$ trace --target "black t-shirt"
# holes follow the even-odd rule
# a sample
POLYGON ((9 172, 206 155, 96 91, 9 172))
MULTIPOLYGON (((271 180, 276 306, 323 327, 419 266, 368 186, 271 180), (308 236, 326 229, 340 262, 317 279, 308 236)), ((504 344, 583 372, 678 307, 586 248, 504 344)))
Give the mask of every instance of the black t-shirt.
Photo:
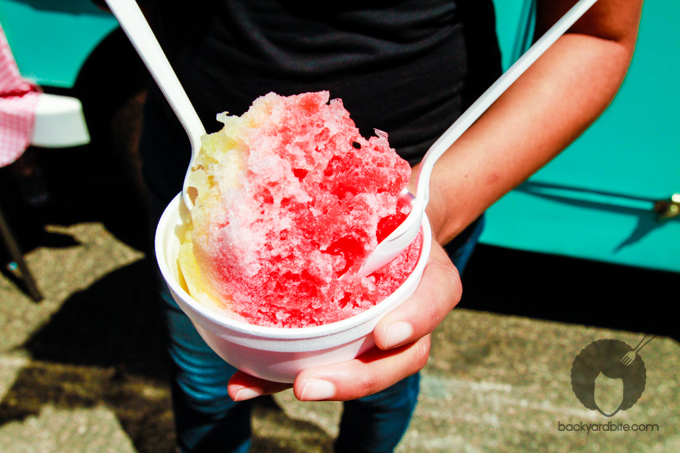
MULTIPOLYGON (((412 163, 417 162, 436 139, 501 73, 492 0, 325 1, 322 5, 308 6, 311 2, 276 0, 197 0, 193 2, 162 2, 153 9, 152 24, 171 62, 208 132, 214 132, 222 126, 215 120, 216 113, 224 111, 239 115, 246 111, 254 99, 271 91, 284 95, 329 89, 332 98, 340 98, 364 136, 371 136, 375 127, 388 133, 391 146, 412 163)), ((166 201, 180 191, 190 152, 186 135, 155 84, 150 90, 147 103, 144 133, 140 146, 147 182, 160 198, 166 201)))

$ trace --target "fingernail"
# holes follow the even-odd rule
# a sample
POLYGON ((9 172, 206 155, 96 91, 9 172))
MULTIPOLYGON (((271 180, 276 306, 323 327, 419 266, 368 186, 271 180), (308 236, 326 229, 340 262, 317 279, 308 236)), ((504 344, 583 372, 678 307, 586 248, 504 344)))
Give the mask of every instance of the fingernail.
POLYGON ((312 401, 323 400, 331 398, 335 395, 336 391, 335 385, 333 383, 323 380, 314 378, 310 378, 303 388, 300 400, 305 401, 312 401))
POLYGON ((401 344, 405 342, 410 339, 413 333, 413 327, 409 323, 405 322, 395 322, 390 324, 387 328, 384 347, 387 349, 392 348, 401 344))
POLYGON ((258 397, 262 395, 262 391, 246 387, 242 387, 237 393, 233 401, 243 401, 258 397))

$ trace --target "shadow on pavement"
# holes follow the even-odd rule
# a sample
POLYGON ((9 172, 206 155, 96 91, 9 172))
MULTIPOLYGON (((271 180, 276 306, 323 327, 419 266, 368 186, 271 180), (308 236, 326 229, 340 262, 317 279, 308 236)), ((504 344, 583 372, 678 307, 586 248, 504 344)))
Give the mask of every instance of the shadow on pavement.
POLYGON ((668 315, 669 309, 678 302, 677 290, 680 286, 680 274, 623 266, 565 257, 526 252, 485 245, 480 245, 475 252, 463 277, 464 295, 459 307, 496 313, 521 316, 565 323, 586 325, 626 331, 651 333, 680 340, 676 319, 668 315))

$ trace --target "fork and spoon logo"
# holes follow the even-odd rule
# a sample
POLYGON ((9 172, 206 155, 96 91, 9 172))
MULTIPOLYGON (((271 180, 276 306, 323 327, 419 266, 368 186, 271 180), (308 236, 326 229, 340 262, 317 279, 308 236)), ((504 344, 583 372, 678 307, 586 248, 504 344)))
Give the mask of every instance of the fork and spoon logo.
POLYGON ((598 340, 585 347, 574 360, 571 371, 571 382, 574 393, 581 403, 590 410, 596 410, 606 417, 612 417, 620 410, 626 410, 632 407, 638 400, 644 391, 646 383, 646 370, 644 362, 639 354, 640 350, 650 342, 655 336, 645 335, 634 349, 622 341, 610 339, 598 340))

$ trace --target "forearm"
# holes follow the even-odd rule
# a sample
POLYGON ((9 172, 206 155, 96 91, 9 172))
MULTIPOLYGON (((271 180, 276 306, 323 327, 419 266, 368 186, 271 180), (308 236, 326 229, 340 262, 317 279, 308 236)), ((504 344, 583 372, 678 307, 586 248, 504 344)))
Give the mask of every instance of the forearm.
POLYGON ((637 27, 612 39, 580 32, 567 34, 558 40, 438 161, 432 174, 430 202, 428 212, 437 240, 442 244, 448 242, 496 201, 548 162, 584 131, 606 108, 616 93, 625 75, 632 55, 637 27))

